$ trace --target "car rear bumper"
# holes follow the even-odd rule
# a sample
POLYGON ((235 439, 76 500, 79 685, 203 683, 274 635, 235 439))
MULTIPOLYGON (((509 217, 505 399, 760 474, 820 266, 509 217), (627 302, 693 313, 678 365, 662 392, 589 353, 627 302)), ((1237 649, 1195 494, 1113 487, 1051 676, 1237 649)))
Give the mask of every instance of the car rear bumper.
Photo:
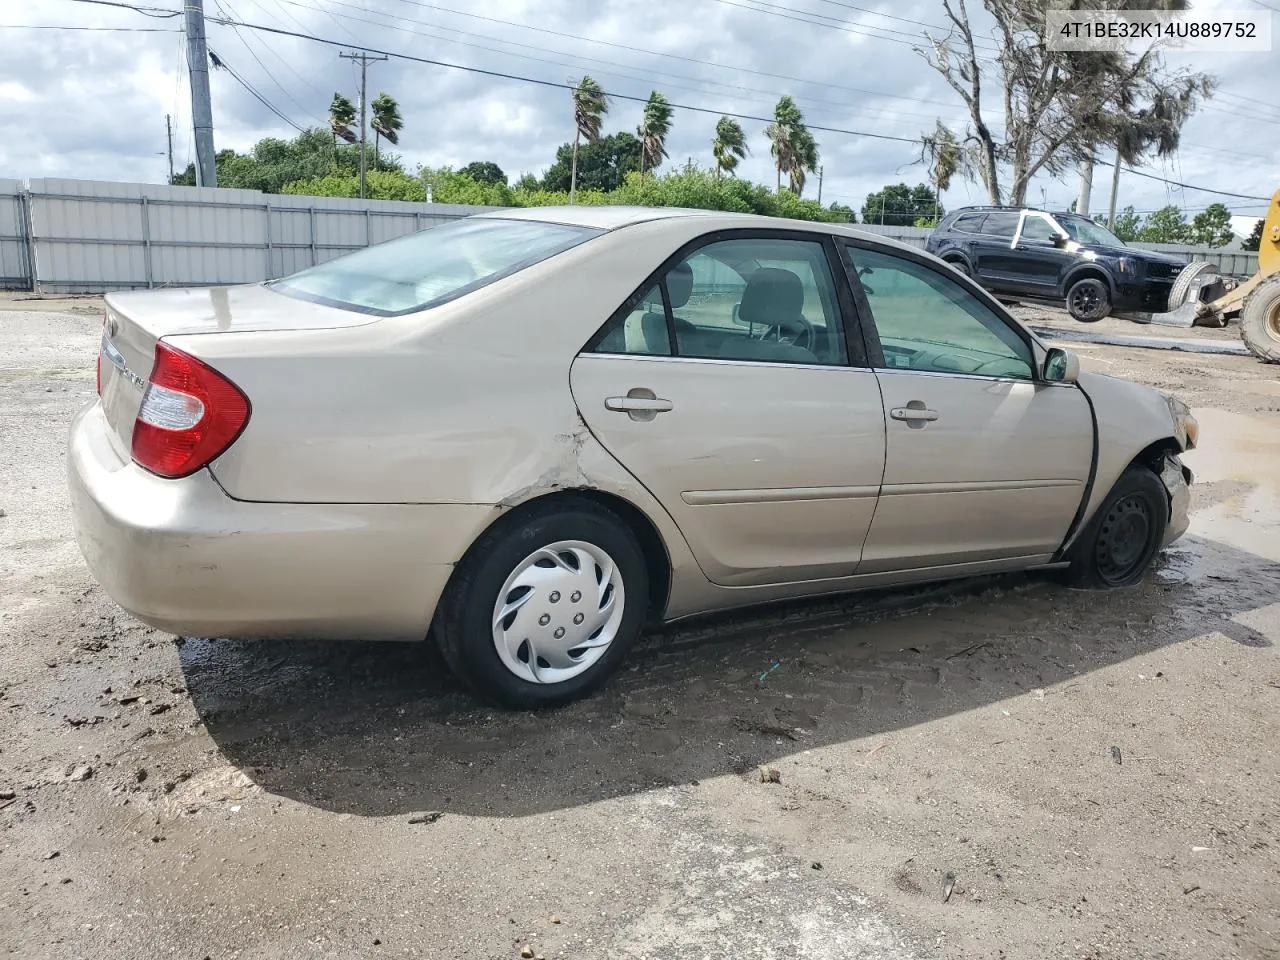
POLYGON ((188 637, 289 637, 419 641, 424 636, 454 564, 495 515, 495 507, 478 505, 398 505, 250 503, 230 499, 206 469, 181 480, 160 479, 121 457, 110 442, 102 407, 96 402, 82 410, 72 425, 67 462, 75 537, 92 573, 114 600, 139 619, 159 629, 188 637))

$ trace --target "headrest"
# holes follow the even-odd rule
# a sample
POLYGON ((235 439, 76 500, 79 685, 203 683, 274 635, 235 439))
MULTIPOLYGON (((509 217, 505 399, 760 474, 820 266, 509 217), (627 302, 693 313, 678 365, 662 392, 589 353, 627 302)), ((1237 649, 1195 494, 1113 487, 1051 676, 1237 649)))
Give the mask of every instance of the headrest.
POLYGON ((687 261, 679 264, 668 273, 666 278, 667 290, 672 310, 685 306, 688 302, 692 293, 694 277, 692 269, 687 261))
POLYGON ((795 273, 785 269, 761 267, 751 274, 743 293, 739 309, 739 318, 746 323, 782 326, 801 314, 804 302, 803 283, 795 273))

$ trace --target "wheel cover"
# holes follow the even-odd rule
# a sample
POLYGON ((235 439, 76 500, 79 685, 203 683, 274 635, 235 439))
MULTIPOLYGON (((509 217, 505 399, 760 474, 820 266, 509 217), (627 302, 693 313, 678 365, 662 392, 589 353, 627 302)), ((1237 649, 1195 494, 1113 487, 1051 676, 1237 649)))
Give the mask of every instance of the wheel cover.
POLYGON ((1111 506, 1100 527, 1096 548, 1096 560, 1098 573, 1103 582, 1113 585, 1123 583, 1146 565, 1149 560, 1157 527, 1149 500, 1137 495, 1131 495, 1121 499, 1111 506))
POLYGON ((1071 300, 1071 306, 1078 313, 1087 315, 1092 313, 1100 306, 1101 298, 1096 289, 1089 286, 1080 286, 1072 291, 1071 300))
POLYGON ((1280 342, 1280 296, 1276 296, 1270 306, 1265 316, 1264 323, 1264 327, 1268 335, 1273 341, 1280 342))
POLYGON ((602 658, 618 633, 625 609, 625 593, 621 571, 607 552, 595 545, 580 541, 559 541, 535 550, 516 566, 497 595, 492 620, 492 635, 497 654, 505 667, 522 680, 542 684, 561 683, 581 675, 602 658))

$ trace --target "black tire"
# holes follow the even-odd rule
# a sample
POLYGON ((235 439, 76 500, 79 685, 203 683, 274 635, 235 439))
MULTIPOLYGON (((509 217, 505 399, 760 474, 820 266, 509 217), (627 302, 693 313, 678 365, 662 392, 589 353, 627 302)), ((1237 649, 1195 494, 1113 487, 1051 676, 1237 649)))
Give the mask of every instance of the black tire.
POLYGON ((1152 470, 1141 466, 1131 466, 1122 475, 1070 552, 1066 581, 1074 585, 1091 588, 1115 588, 1133 585, 1141 580, 1162 546, 1169 519, 1170 500, 1162 482, 1152 470))
POLYGON ((1254 355, 1264 362, 1280 363, 1280 275, 1264 281, 1246 299, 1241 315, 1241 331, 1244 341, 1254 355))
MULTIPOLYGON (((621 663, 643 628, 649 603, 649 577, 644 555, 633 533, 617 515, 587 498, 565 497, 535 505, 501 520, 480 537, 457 568, 441 600, 433 626, 435 640, 454 675, 479 696, 499 706, 520 710, 556 706, 581 698, 599 688, 621 663), (509 576, 540 548, 566 541, 577 541, 604 551, 613 561, 621 578, 623 605, 621 620, 604 653, 582 673, 560 682, 534 682, 516 675, 503 661, 498 652, 493 623, 498 596, 509 576)), ((566 617, 575 611, 565 602, 566 617)))
POLYGON ((966 262, 961 259, 948 259, 944 261, 960 274, 966 277, 971 277, 971 272, 966 262))
POLYGON ((1078 321, 1088 323, 1100 321, 1109 314, 1111 307, 1110 293, 1107 285, 1104 281, 1091 277, 1086 277, 1073 283, 1067 292, 1066 305, 1071 316, 1078 321))
POLYGON ((1218 274, 1217 266, 1205 261, 1192 261, 1181 270, 1170 290, 1166 311, 1172 312, 1187 302, 1193 281, 1205 274, 1218 274))

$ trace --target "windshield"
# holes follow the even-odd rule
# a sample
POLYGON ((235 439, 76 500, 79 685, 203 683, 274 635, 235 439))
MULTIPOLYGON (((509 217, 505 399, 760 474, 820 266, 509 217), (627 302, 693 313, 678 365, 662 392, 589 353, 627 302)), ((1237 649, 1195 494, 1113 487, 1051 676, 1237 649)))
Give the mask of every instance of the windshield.
POLYGON ((1104 227, 1092 221, 1083 218, 1058 216, 1058 221, 1067 232, 1071 239, 1083 244, 1114 246, 1126 246, 1124 242, 1104 227))
POLYGON ((350 310, 388 316, 424 309, 456 298, 566 250, 601 233, 598 229, 541 222, 485 218, 467 218, 379 244, 316 266, 270 284, 276 292, 350 310))

